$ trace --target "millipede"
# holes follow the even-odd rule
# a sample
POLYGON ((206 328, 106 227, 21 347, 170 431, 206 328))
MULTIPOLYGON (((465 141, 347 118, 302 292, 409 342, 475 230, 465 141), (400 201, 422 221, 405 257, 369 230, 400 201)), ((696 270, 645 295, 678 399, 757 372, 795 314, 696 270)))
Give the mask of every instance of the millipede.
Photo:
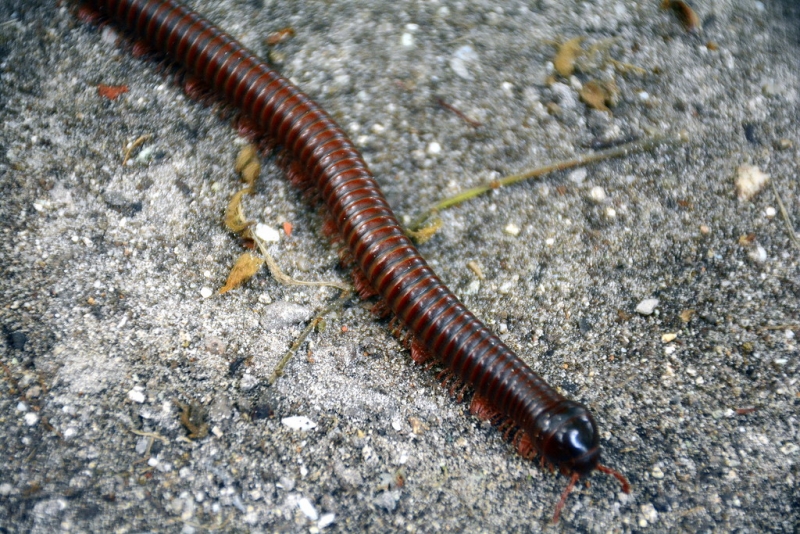
POLYGON ((555 509, 553 521, 557 521, 569 494, 578 481, 596 470, 613 476, 621 483, 623 492, 629 492, 629 484, 622 474, 602 464, 598 428, 587 406, 564 397, 542 379, 460 302, 433 272, 404 231, 359 152, 329 114, 285 78, 234 39, 200 15, 175 0, 93 0, 80 3, 80 17, 98 23, 116 23, 135 41, 134 53, 148 47, 186 71, 191 80, 240 113, 256 132, 278 146, 290 161, 290 172, 318 194, 328 211, 332 225, 352 259, 357 286, 362 296, 378 295, 390 313, 411 333, 410 350, 415 362, 433 361, 442 365, 457 384, 470 387, 474 392, 470 412, 498 423, 525 458, 539 457, 542 465, 557 469, 570 479, 555 509))

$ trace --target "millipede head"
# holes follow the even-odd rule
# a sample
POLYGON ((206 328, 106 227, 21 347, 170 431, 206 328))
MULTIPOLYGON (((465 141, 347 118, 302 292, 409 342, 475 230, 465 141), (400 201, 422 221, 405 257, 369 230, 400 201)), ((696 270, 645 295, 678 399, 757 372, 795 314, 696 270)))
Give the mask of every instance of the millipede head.
POLYGON ((574 401, 564 400, 558 406, 550 412, 546 420, 537 422, 537 432, 529 431, 530 435, 539 437, 541 445, 541 452, 546 460, 559 468, 562 473, 569 474, 577 473, 580 477, 584 477, 597 468, 600 460, 599 435, 595 421, 586 407, 574 401))

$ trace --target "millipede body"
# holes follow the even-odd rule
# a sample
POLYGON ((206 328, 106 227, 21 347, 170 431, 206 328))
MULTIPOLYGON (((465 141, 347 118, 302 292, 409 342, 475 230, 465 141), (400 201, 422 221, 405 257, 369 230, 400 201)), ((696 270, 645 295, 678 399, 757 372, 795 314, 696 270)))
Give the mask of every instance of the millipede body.
POLYGON ((588 408, 557 393, 479 320, 456 297, 433 272, 402 229, 358 150, 331 117, 305 94, 226 33, 176 0, 93 0, 82 5, 114 23, 194 76, 219 98, 238 109, 265 136, 284 149, 322 199, 356 265, 395 316, 411 331, 417 344, 443 364, 456 377, 473 388, 477 397, 520 429, 525 442, 542 456, 542 462, 555 467, 572 478, 556 510, 556 520, 567 494, 578 480, 596 469, 616 476, 627 492, 627 483, 622 475, 600 464, 599 432, 588 408))

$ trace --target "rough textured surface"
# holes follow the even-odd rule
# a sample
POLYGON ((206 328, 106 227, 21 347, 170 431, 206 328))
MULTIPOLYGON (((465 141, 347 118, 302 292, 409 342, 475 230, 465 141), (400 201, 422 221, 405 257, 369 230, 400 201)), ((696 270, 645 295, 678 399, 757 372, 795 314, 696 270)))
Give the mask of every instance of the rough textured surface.
MULTIPOLYGON (((491 531, 794 531, 799 523, 798 337, 800 333, 800 253, 790 240, 770 184, 748 202, 737 199, 735 180, 739 166, 753 164, 769 175, 790 214, 800 218, 799 12, 792 2, 723 1, 696 3, 704 30, 689 35, 659 1, 422 2, 202 1, 191 3, 263 56, 265 35, 291 25, 296 35, 271 52, 283 71, 321 103, 352 134, 399 214, 412 216, 430 202, 502 175, 588 151, 592 143, 640 136, 651 131, 688 131, 689 145, 625 158, 503 189, 444 213, 444 229, 421 249, 446 282, 547 380, 593 409, 602 428, 606 462, 631 478, 632 495, 621 495, 616 481, 599 475, 571 495, 559 526, 547 523, 565 481, 518 457, 495 430, 475 420, 422 370, 360 302, 353 301, 313 334, 273 388, 263 385, 309 315, 336 298, 334 290, 280 286, 266 274, 223 297, 201 298, 201 288, 219 288, 241 247, 219 224, 229 197, 238 188, 232 165, 241 142, 227 120, 193 102, 153 65, 114 45, 113 31, 84 26, 66 8, 20 0, 0 4, 0 221, 0 325, 4 381, 0 385, 0 527, 6 531, 190 532, 225 522, 224 531, 309 531, 335 517, 326 530, 491 531), (549 81, 557 41, 585 36, 584 48, 605 43, 612 59, 646 69, 641 72, 587 62, 573 79, 549 81), (592 79, 615 80, 620 96, 612 115, 586 109, 578 88, 592 79), (123 146, 145 133, 149 158, 121 167, 123 146), (98 95, 97 85, 127 85, 130 91, 111 101, 98 95), (439 97, 483 124, 476 129, 436 103, 439 97), (305 416, 317 426, 304 432, 281 423, 291 416, 305 416), (659 299, 651 316, 634 311, 644 299, 659 299), (465 264, 472 259, 481 266, 483 281, 465 264), (282 317, 263 318, 270 309, 284 310, 282 317)), ((301 279, 344 280, 335 249, 319 236, 320 216, 267 163, 256 196, 246 201, 249 215, 276 228, 290 220, 294 231, 271 249, 283 269, 301 279)))

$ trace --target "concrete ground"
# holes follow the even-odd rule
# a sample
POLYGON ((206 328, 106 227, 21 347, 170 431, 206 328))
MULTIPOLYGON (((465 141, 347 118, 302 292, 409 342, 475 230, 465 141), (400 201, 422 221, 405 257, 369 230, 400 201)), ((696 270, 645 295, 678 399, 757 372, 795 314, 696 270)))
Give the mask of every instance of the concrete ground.
MULTIPOLYGON (((566 395, 590 406, 601 428, 605 462, 630 478, 630 496, 610 477, 597 474, 571 494, 558 526, 549 521, 567 480, 521 458, 496 430, 476 419, 422 368, 360 300, 349 301, 308 337, 272 388, 266 382, 312 316, 337 299, 336 289, 281 285, 265 271, 236 291, 204 297, 221 286, 243 246, 220 222, 229 198, 239 188, 232 164, 244 141, 218 112, 188 99, 172 77, 116 45, 113 29, 89 27, 58 2, 6 0, 0 4, 0 326, 0 532, 523 532, 796 532, 800 523, 799 314, 800 134, 800 10, 794 1, 698 0, 693 4, 703 27, 687 33, 675 12, 659 9, 660 0, 417 1, 201 0, 189 2, 292 78, 352 135, 399 215, 408 221, 436 200, 505 175, 643 136, 685 131, 691 140, 500 189, 442 213, 443 229, 420 249, 448 285, 539 373, 566 395), (574 74, 561 77, 553 63, 560 43, 582 36, 574 74), (592 109, 579 96, 593 81, 610 88, 611 111, 592 109), (771 177, 751 198, 738 199, 736 177, 771 177), (283 43, 267 46, 265 37, 287 27, 295 33, 283 43), (123 167, 124 147, 145 134, 149 136, 123 167), (129 89, 114 100, 98 93, 99 84, 129 89), (481 124, 474 127, 439 100, 481 124)), ((266 158, 255 196, 245 200, 248 216, 281 231, 270 251, 287 274, 306 280, 349 281, 333 246, 320 234, 321 216, 266 158)))

